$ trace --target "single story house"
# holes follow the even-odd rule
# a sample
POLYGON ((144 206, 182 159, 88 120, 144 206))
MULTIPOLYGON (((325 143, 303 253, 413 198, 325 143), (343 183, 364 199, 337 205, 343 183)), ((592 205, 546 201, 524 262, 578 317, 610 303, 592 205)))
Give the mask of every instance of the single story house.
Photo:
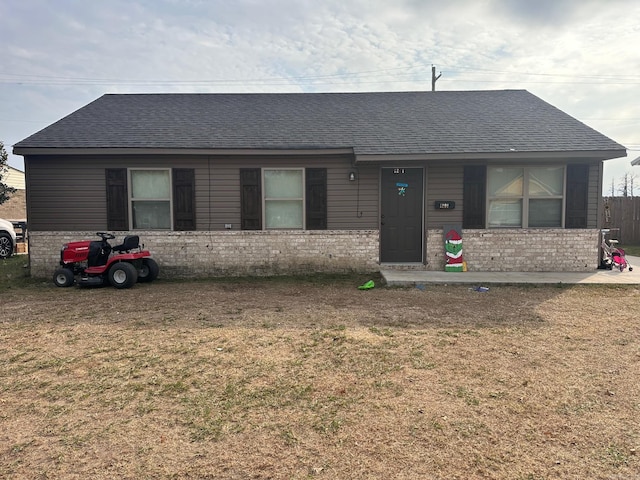
POLYGON ((445 238, 451 225, 459 232, 453 246, 459 257, 462 243, 465 268, 470 271, 587 271, 598 267, 599 220, 604 160, 626 156, 625 148, 525 90, 496 91, 250 94, 108 94, 14 145, 14 153, 25 157, 32 276, 48 276, 56 266, 61 243, 107 230, 119 235, 136 232, 161 266, 162 275, 192 276, 371 271, 383 265, 430 270, 445 270, 445 238))

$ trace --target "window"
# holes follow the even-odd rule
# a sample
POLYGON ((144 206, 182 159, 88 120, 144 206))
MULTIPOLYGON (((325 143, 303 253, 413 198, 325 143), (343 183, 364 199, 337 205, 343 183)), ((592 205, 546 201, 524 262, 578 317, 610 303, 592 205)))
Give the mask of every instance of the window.
POLYGON ((506 228, 525 227, 563 227, 564 171, 564 166, 540 166, 538 167, 488 167, 488 226, 493 228, 500 227, 506 228))
POLYGON ((130 174, 130 201, 132 229, 165 229, 170 230, 172 226, 171 207, 171 178, 169 169, 155 170, 146 169, 136 170, 131 169, 130 174))
POLYGON ((107 229, 114 231, 126 231, 132 229, 171 229, 185 231, 196 229, 195 170, 191 168, 147 169, 107 168, 105 172, 107 229))
POLYGON ((528 169, 529 201, 529 208, 528 227, 561 227, 563 222, 562 214, 564 183, 564 167, 536 167, 528 169))
POLYGON ((300 169, 263 169, 265 229, 302 229, 304 225, 304 171, 300 169))
POLYGON ((245 230, 284 229, 327 230, 327 168, 284 168, 276 169, 244 168, 239 170, 240 176, 241 228, 245 230))
POLYGON ((488 215, 489 217, 488 221, 489 227, 522 227, 522 207, 524 190, 523 186, 524 180, 524 168, 491 167, 488 172, 489 211, 488 215))

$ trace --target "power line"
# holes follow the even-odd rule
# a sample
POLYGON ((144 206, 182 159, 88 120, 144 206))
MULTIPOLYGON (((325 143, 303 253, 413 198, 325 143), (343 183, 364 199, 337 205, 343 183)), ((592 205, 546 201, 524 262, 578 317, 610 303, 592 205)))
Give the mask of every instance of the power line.
MULTIPOLYGON (((137 81, 127 80, 109 81, 105 80, 83 81, 67 81, 53 82, 9 80, 0 79, 0 84, 11 85, 40 86, 107 86, 111 85, 118 86, 240 86, 271 86, 302 85, 314 86, 327 85, 360 85, 364 84, 423 83, 425 79, 403 79, 399 78, 388 80, 366 80, 335 82, 316 82, 311 77, 303 78, 275 78, 271 80, 250 79, 242 80, 189 80, 185 81, 173 80, 141 80, 137 81)), ((523 84, 590 85, 640 85, 640 81, 634 82, 620 82, 602 81, 598 82, 578 81, 528 81, 517 82, 523 84)), ((447 83, 454 83, 497 84, 514 83, 513 80, 488 80, 447 78, 447 83)))
MULTIPOLYGON (((360 84, 382 83, 380 84, 399 82, 398 78, 410 76, 422 75, 427 78, 428 66, 422 63, 399 67, 330 74, 239 79, 214 79, 162 80, 107 78, 77 77, 24 74, 0 73, 0 84, 9 84, 43 86, 72 85, 82 85, 155 86, 171 85, 180 86, 201 86, 212 85, 221 86, 244 85, 286 85, 292 82, 317 84, 317 80, 342 79, 358 80, 360 84), (392 77, 392 80, 373 80, 377 77, 392 77)), ((556 73, 524 72, 451 65, 446 73, 472 73, 478 75, 493 75, 498 74, 530 76, 534 77, 575 79, 577 81, 539 81, 527 80, 526 83, 562 84, 593 84, 640 85, 640 75, 580 75, 556 73)), ((469 82, 478 83, 498 83, 513 82, 513 80, 484 80, 453 77, 446 80, 453 83, 469 82)), ((332 82, 328 85, 342 85, 346 82, 332 82)), ((415 78, 416 82, 422 81, 415 78)))
MULTIPOLYGON (((351 76, 373 73, 390 72, 401 70, 405 70, 420 67, 425 67, 425 65, 419 64, 409 66, 351 72, 338 73, 334 74, 308 75, 296 77, 272 77, 253 79, 257 81, 268 80, 291 79, 306 79, 325 78, 351 76)), ((5 73, 0 73, 0 77, 4 76, 15 77, 22 77, 42 79, 48 79, 68 81, 114 81, 137 82, 163 82, 163 80, 148 80, 130 79, 108 78, 69 77, 41 75, 5 73)), ((194 80, 175 81, 188 83, 197 82, 209 82, 226 81, 242 82, 246 80, 223 80, 209 79, 205 80, 200 79, 194 80)))
POLYGON ((579 75, 573 74, 551 73, 531 72, 527 72, 508 70, 502 70, 486 69, 474 67, 456 66, 450 66, 451 71, 468 70, 482 74, 491 74, 499 73, 513 75, 542 76, 547 77, 560 77, 581 78, 610 79, 636 79, 640 80, 640 75, 636 74, 620 74, 612 75, 614 74, 602 75, 579 75))
POLYGON ((70 84, 83 85, 95 85, 115 83, 121 85, 162 85, 173 84, 178 85, 219 84, 223 85, 234 84, 260 83, 287 84, 293 81, 310 81, 335 78, 344 78, 375 74, 379 76, 409 76, 418 74, 413 72, 391 74, 386 72, 394 72, 416 68, 415 66, 393 68, 331 74, 282 77, 274 77, 239 79, 215 79, 165 80, 106 78, 68 77, 22 74, 10 74, 0 73, 0 83, 11 84, 50 85, 66 85, 70 84))

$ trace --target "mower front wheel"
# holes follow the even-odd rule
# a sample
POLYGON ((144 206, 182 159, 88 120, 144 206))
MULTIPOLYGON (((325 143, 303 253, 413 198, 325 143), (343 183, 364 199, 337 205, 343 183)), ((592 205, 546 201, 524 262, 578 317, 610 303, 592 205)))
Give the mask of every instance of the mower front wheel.
POLYGON ((138 282, 144 283, 149 283, 153 281, 158 277, 159 271, 159 267, 157 263, 151 258, 144 258, 142 261, 142 267, 138 271, 138 282))
POLYGON ((75 280, 74 275, 72 270, 68 268, 61 267, 61 268, 56 269, 53 275, 53 281, 56 286, 61 287, 69 287, 73 285, 75 280))
POLYGON ((109 270, 108 275, 108 279, 111 285, 118 289, 123 289, 132 287, 137 282, 138 276, 138 271, 131 263, 125 262, 116 262, 109 270))

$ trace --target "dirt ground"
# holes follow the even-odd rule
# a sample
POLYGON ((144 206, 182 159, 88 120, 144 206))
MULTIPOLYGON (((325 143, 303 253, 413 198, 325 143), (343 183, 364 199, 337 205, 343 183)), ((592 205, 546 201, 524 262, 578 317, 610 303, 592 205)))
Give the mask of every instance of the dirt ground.
POLYGON ((492 287, 484 294, 462 286, 428 286, 424 288, 358 290, 356 286, 368 278, 307 278, 140 284, 129 290, 56 288, 44 283, 0 292, 0 477, 10 479, 85 478, 356 479, 640 479, 640 290, 636 287, 492 287))

